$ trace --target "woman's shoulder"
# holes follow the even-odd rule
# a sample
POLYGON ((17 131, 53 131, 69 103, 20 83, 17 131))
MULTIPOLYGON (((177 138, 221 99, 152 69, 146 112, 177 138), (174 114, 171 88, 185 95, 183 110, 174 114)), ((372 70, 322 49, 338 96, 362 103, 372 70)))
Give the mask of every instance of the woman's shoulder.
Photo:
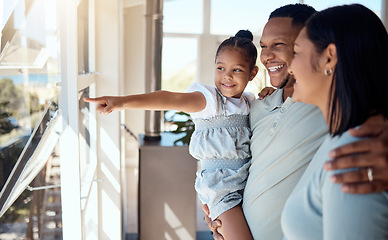
POLYGON ((335 174, 342 173, 355 170, 354 168, 348 169, 343 169, 332 171, 326 171, 322 166, 326 161, 331 160, 329 157, 329 152, 334 149, 341 146, 360 140, 362 138, 355 137, 346 132, 345 131, 342 135, 333 137, 333 136, 328 135, 317 152, 310 164, 309 168, 314 169, 317 175, 316 176, 319 180, 319 185, 322 187, 327 186, 324 188, 329 189, 337 185, 331 181, 330 177, 335 174))
POLYGON ((322 158, 328 160, 327 157, 329 152, 333 149, 352 142, 355 142, 361 139, 362 138, 352 136, 347 131, 342 134, 338 136, 333 137, 333 136, 328 135, 322 144, 319 150, 317 151, 317 155, 322 155, 322 158))
POLYGON ((348 131, 345 131, 344 133, 338 136, 332 137, 330 137, 330 141, 329 145, 332 147, 336 148, 338 147, 349 143, 358 141, 365 138, 366 137, 361 138, 350 135, 348 131))

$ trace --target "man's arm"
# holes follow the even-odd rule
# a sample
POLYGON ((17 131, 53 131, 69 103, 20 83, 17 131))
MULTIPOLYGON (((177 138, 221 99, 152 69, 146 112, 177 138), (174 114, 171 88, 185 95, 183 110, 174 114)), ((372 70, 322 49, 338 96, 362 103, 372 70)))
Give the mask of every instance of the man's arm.
POLYGON ((335 175, 332 176, 331 180, 336 183, 342 184, 342 191, 350 193, 361 194, 385 191, 388 190, 388 120, 381 116, 372 116, 359 128, 350 130, 349 133, 354 136, 359 137, 364 137, 368 136, 371 138, 360 140, 360 141, 345 145, 331 151, 329 155, 333 160, 325 163, 324 168, 328 170, 344 169, 348 168, 359 167, 359 171, 353 171, 335 175), (370 168, 369 173, 369 177, 368 174, 368 168, 370 168))

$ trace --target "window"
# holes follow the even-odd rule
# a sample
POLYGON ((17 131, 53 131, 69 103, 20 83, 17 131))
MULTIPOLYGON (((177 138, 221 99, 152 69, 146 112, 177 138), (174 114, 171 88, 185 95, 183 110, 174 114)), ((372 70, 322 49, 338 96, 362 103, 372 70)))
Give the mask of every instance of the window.
POLYGON ((326 8, 331 7, 336 5, 349 4, 357 3, 361 4, 375 12, 379 17, 381 17, 381 13, 382 1, 380 0, 343 0, 339 1, 333 0, 322 1, 316 0, 305 0, 304 3, 312 6, 318 11, 322 10, 326 8))
MULTIPOLYGON (((58 99, 57 83, 60 82, 59 57, 59 35, 56 11, 56 1, 48 0, 25 1, 21 0, 0 1, 1 44, 0 51, 0 179, 0 189, 4 190, 4 185, 9 177, 14 166, 28 154, 33 154, 30 160, 38 156, 44 156, 45 160, 49 160, 56 141, 53 137, 48 139, 51 144, 42 144, 52 149, 41 150, 36 144, 45 139, 39 131, 47 126, 41 124, 43 112, 50 118, 50 113, 56 110, 58 99), (33 145, 33 149, 23 150, 27 144, 33 145), (31 137, 31 135, 40 136, 36 139, 31 137)), ((43 191, 32 192, 27 190, 23 191, 25 184, 29 184, 33 187, 39 187, 46 184, 45 179, 45 162, 37 162, 33 164, 29 162, 23 170, 24 177, 18 180, 18 184, 12 186, 13 190, 19 192, 20 196, 9 209, 1 219, 1 223, 6 222, 11 228, 7 230, 2 229, 0 238, 14 236, 11 238, 26 238, 37 239, 36 227, 37 221, 33 220, 38 215, 44 205, 39 203, 38 198, 43 202, 45 198, 43 191), (14 232, 13 226, 18 226, 21 230, 14 232), (17 185, 21 183, 22 189, 17 185)), ((55 137, 55 133, 49 136, 55 137)))
POLYGON ((244 29, 248 29, 255 35, 261 35, 262 29, 268 19, 268 17, 272 11, 280 6, 292 3, 300 2, 296 0, 261 1, 241 1, 237 2, 233 0, 211 0, 211 17, 210 30, 211 34, 220 35, 234 35, 239 30, 244 29))
POLYGON ((164 26, 164 32, 177 33, 184 33, 199 34, 203 31, 202 27, 203 23, 203 0, 190 0, 168 1, 165 0, 163 8, 164 8, 163 12, 164 18, 163 22, 164 26))
POLYGON ((57 103, 58 93, 56 85, 60 80, 58 60, 59 54, 58 48, 59 42, 57 27, 57 19, 55 13, 52 13, 51 9, 55 9, 55 1, 43 0, 37 0, 34 5, 28 5, 26 1, 19 1, 15 6, 15 1, 4 2, 5 6, 4 11, 12 9, 10 14, 3 13, 3 16, 9 16, 9 19, 3 25, 1 42, 0 67, 0 103, 1 107, 0 120, 1 124, 0 133, 0 144, 2 152, 7 151, 12 153, 11 155, 7 154, 7 160, 4 154, 0 164, 11 161, 15 161, 18 157, 34 127, 40 118, 43 111, 48 102, 52 102, 57 103), (26 15, 20 14, 26 11, 26 15), (19 146, 14 149, 11 146, 19 146), (9 145, 12 149, 7 149, 9 145))
POLYGON ((163 38, 163 50, 162 57, 163 55, 162 68, 162 89, 173 91, 183 91, 190 85, 195 81, 196 68, 197 52, 197 47, 198 43, 196 38, 168 37, 163 38))
MULTIPOLYGON (((165 90, 182 92, 196 80, 198 52, 198 37, 203 31, 203 0, 182 0, 180 1, 165 1, 163 13, 164 17, 164 33, 162 53, 162 82, 161 87, 165 90)), ((168 111, 164 116, 165 123, 163 129, 165 131, 174 131, 183 135, 186 133, 181 133, 182 129, 179 122, 183 122, 188 121, 188 115, 177 113, 174 111, 168 111)), ((184 131, 187 127, 183 127, 184 131)), ((187 145, 187 142, 182 143, 187 145)))

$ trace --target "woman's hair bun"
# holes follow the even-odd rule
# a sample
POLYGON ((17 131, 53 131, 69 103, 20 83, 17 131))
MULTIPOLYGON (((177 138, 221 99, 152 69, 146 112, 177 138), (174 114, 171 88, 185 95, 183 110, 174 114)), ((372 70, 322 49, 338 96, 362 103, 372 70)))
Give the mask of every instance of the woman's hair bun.
POLYGON ((235 37, 244 38, 246 38, 252 41, 253 41, 253 34, 248 30, 240 30, 236 33, 235 37))

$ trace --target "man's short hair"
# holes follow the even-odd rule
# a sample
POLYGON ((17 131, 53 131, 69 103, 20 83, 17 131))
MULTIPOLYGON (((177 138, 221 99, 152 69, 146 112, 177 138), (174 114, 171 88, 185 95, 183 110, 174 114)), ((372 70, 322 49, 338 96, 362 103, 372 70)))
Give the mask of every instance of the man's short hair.
POLYGON ((268 20, 272 18, 279 17, 288 17, 292 19, 292 23, 293 25, 304 26, 308 18, 313 15, 316 11, 313 7, 310 6, 305 4, 301 4, 297 3, 298 4, 291 4, 285 5, 274 10, 270 15, 268 20))

